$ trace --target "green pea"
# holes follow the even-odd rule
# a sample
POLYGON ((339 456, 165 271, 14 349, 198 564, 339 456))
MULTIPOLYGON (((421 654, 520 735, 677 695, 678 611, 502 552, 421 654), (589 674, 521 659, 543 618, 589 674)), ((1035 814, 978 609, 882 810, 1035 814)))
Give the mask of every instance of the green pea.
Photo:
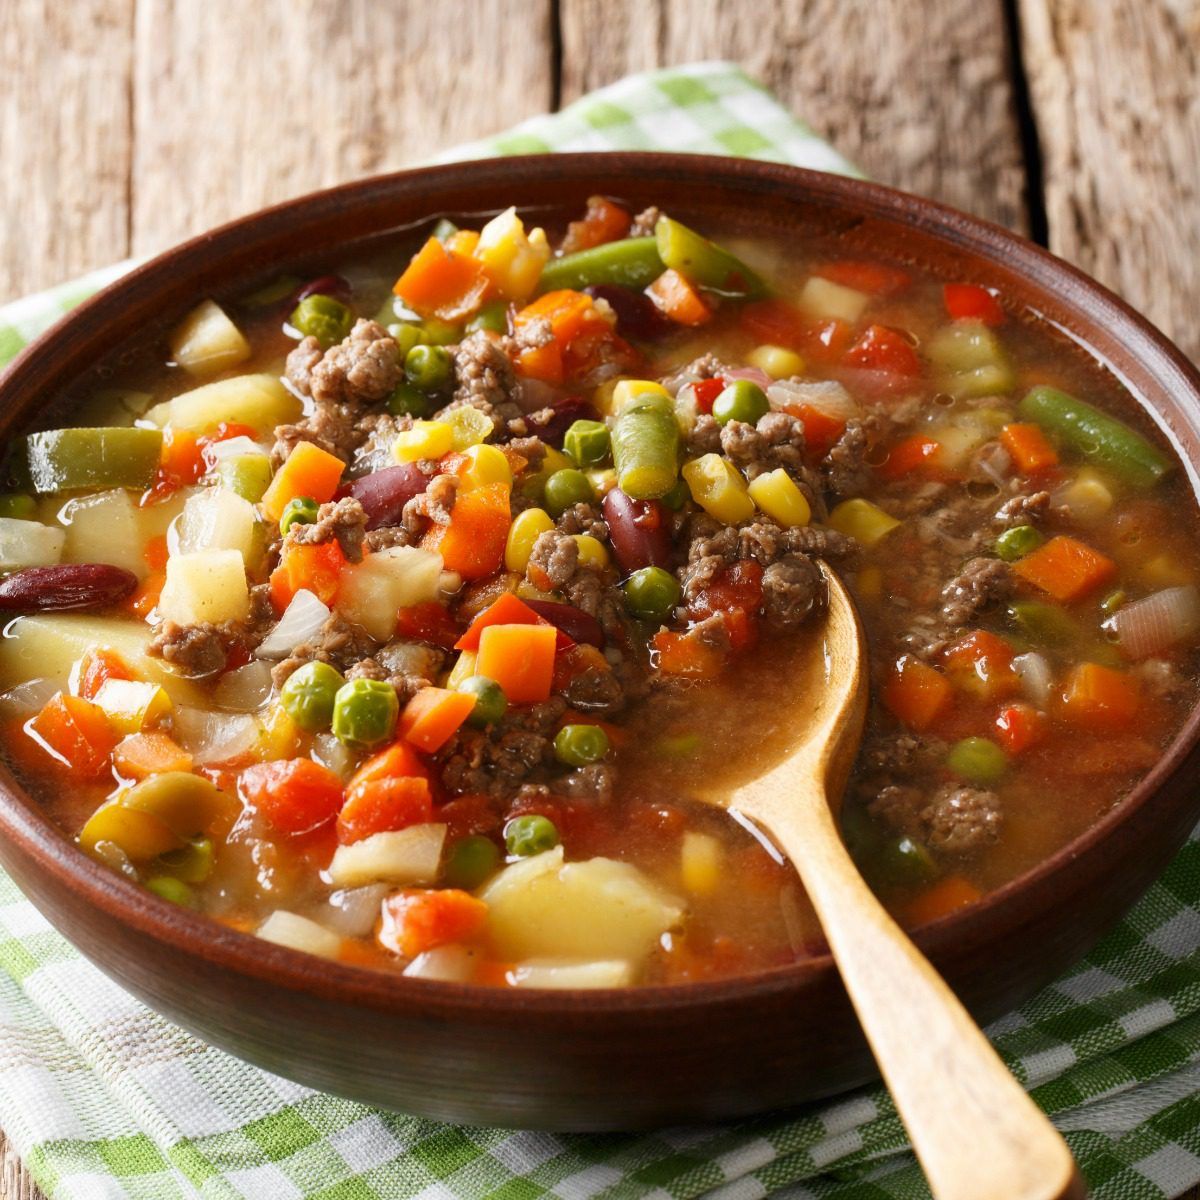
POLYGON ((309 497, 295 497, 287 503, 280 519, 280 531, 284 536, 293 525, 315 523, 318 517, 319 505, 315 500, 309 497))
POLYGON ((14 493, 10 494, 0 495, 0 518, 30 519, 34 518, 37 510, 35 501, 32 496, 22 493, 14 493))
POLYGON ((302 299, 290 315, 289 322, 302 336, 314 336, 325 350, 340 342, 349 333, 354 321, 354 314, 347 306, 334 298, 323 294, 314 294, 302 299))
POLYGON ((1024 525, 1006 530, 998 536, 994 544, 994 550, 1001 559, 1011 562, 1023 557, 1039 547, 1045 540, 1041 533, 1032 526, 1024 525))
POLYGON ((191 884, 203 882, 211 873, 213 867, 214 849, 212 840, 207 837, 198 837, 192 839, 182 848, 164 853, 156 861, 166 874, 185 883, 191 884))
POLYGON ((597 762, 605 757, 609 749, 609 740, 603 729, 595 724, 567 724, 558 731, 554 741, 555 754, 559 761, 570 766, 583 766, 597 762))
POLYGON ((523 814, 508 821, 504 827, 504 834, 507 850, 510 856, 519 857, 527 857, 553 849, 559 842, 559 832, 551 820, 539 814, 523 814))
POLYGON ((611 438, 608 428, 603 422, 588 420, 577 420, 568 429, 564 437, 564 451, 581 467, 594 466, 603 462, 609 457, 611 446, 611 438))
POLYGON ((399 714, 399 705, 395 688, 388 682, 360 678, 345 683, 335 694, 331 724, 334 735, 345 744, 357 747, 370 747, 388 740, 393 734, 399 714))
POLYGON ((1007 769, 1007 758, 1000 746, 986 738, 974 736, 961 739, 949 751, 946 762, 949 769, 968 782, 985 786, 995 783, 1002 777, 1007 769))
POLYGON ((387 326, 390 335, 397 344, 399 357, 402 361, 412 349, 418 345, 422 344, 423 332, 421 326, 410 323, 401 323, 387 326))
POLYGON ((712 408, 712 416, 720 426, 734 420, 753 425, 769 411, 769 403, 766 395, 760 387, 749 380, 739 379, 729 384, 714 400, 712 408))
POLYGON ((431 392, 447 387, 453 376, 453 362, 449 353, 443 346, 431 345, 416 345, 405 355, 404 368, 408 382, 414 387, 424 392, 431 392))
POLYGON ((505 302, 497 300, 483 305, 475 316, 465 325, 465 332, 469 334, 482 330, 503 334, 507 332, 508 326, 507 306, 505 302))
POLYGON ((327 729, 333 718, 335 700, 345 681, 340 673, 328 663, 313 661, 302 665, 287 678, 280 691, 280 702, 288 716, 301 728, 311 733, 327 729))
POLYGON ((409 383, 400 383, 387 402, 388 411, 395 416, 407 415, 418 419, 427 417, 433 409, 433 404, 427 395, 409 383))
POLYGON ((661 497, 661 502, 672 511, 679 511, 690 498, 690 491, 685 480, 679 479, 667 493, 661 497))
POLYGON ((472 835, 459 840, 451 849, 444 867, 443 878, 449 886, 470 891, 478 887, 494 874, 500 864, 500 851, 490 838, 480 835, 472 835))
POLYGON ((195 898, 191 888, 180 880, 170 876, 163 875, 153 877, 146 881, 145 888, 162 898, 183 907, 193 908, 196 904, 195 898))
POLYGON ((429 318, 420 325, 420 344, 435 346, 442 346, 452 344, 461 340, 462 332, 462 326, 434 318, 429 318))
POLYGON ((564 468, 553 473, 546 479, 544 487, 544 506, 550 514, 556 518, 577 503, 590 503, 596 498, 591 483, 580 470, 572 468, 564 468))
POLYGON ((938 875, 937 863, 924 845, 906 836, 885 844, 879 855, 878 869, 883 878, 890 883, 899 885, 927 883, 938 875))
POLYGON ((466 721, 473 726, 482 728, 500 721, 504 716, 508 706, 507 698, 501 686, 495 681, 485 676, 476 675, 466 678, 458 687, 458 691, 475 696, 475 707, 466 721))
POLYGON ((675 577, 663 568, 652 566, 634 571, 623 584, 623 591, 626 607, 632 615, 641 619, 662 622, 666 622, 681 599, 681 587, 675 577))

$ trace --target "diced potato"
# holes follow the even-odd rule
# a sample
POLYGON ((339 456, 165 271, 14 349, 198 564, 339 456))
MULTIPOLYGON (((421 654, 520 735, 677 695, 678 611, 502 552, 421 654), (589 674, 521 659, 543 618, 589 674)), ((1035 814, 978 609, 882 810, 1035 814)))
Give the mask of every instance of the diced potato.
POLYGON ((682 837, 680 865, 681 877, 684 888, 690 893, 696 895, 711 895, 716 891, 720 883, 723 854, 721 844, 716 838, 706 834, 689 831, 682 837))
POLYGON ((365 557, 364 561, 344 570, 335 606, 344 618, 360 626, 380 642, 390 639, 395 629, 398 609, 438 599, 443 562, 437 553, 413 547, 390 547, 365 557))
POLYGON ((333 958, 338 955, 341 945, 340 938, 312 920, 286 910, 277 910, 270 915, 257 930, 257 936, 275 944, 322 957, 333 958))
POLYGON ((247 424, 261 435, 271 434, 277 424, 294 422, 302 413, 301 401, 289 392, 277 376, 261 373, 240 376, 210 383, 182 394, 169 401, 156 405, 147 412, 146 419, 158 426, 189 430, 196 433, 210 432, 223 422, 247 424))
POLYGON ((402 885, 431 885, 437 880, 447 828, 444 824, 431 823, 412 826, 402 830, 381 832, 354 843, 338 847, 328 869, 334 887, 352 888, 378 882, 402 885))
POLYGON ((570 989, 591 989, 629 986, 633 981, 634 973, 632 965, 628 961, 618 960, 578 961, 545 959, 528 961, 516 964, 509 972, 509 981, 514 987, 557 990, 570 989))
POLYGON ((958 397, 986 396, 1006 393, 1014 387, 1015 379, 1010 362, 995 332, 981 322, 962 320, 953 322, 934 335, 925 346, 925 352, 932 363, 942 371, 940 383, 949 394, 958 397))
POLYGON ((60 509, 59 520, 67 527, 63 558, 66 562, 100 562, 119 566, 142 578, 149 572, 143 551, 149 537, 142 514, 125 489, 114 489, 70 500, 60 509))
POLYGON ((190 374, 205 377, 237 365, 250 357, 251 350, 248 342, 227 314, 210 298, 197 305, 171 334, 169 345, 174 361, 190 374))
POLYGON ((806 282, 797 298, 798 306, 806 313, 817 318, 837 318, 852 324, 856 323, 870 300, 868 295, 858 290, 843 286, 819 276, 812 276, 806 282))
POLYGON ((0 518, 0 570, 10 570, 30 567, 56 565, 61 559, 66 539, 66 531, 36 521, 13 518, 0 518))
POLYGON ((94 697, 94 702, 103 710, 114 728, 123 733, 137 733, 158 723, 171 713, 172 703, 164 688, 158 684, 145 681, 106 679, 94 697))
POLYGON ((177 553, 187 554, 203 550, 232 550, 249 559, 257 552, 257 518, 254 506, 228 488, 205 488, 192 495, 185 504, 177 526, 177 553))
POLYGON ((1114 502, 1112 490, 1101 474, 1091 467, 1081 468, 1072 481, 1054 494, 1055 504, 1064 506, 1068 511, 1071 519, 1085 524, 1102 519, 1110 510, 1114 502))
POLYGON ((940 467, 955 472, 965 467, 975 451, 999 432, 984 421, 971 419, 936 426, 930 429, 928 436, 941 446, 938 458, 940 467))
POLYGON ((477 960, 476 954, 466 947, 456 944, 446 944, 421 953, 409 963, 403 972, 404 976, 455 982, 468 982, 472 978, 477 960))
POLYGON ((499 957, 515 961, 534 959, 621 960, 636 966, 649 954, 663 933, 679 925, 684 915, 683 904, 632 865, 604 858, 564 864, 561 846, 506 868, 489 883, 480 896, 489 906, 489 936, 499 957))
POLYGON ((249 615, 250 603, 244 560, 238 550, 222 549, 171 555, 167 562, 166 579, 157 609, 162 617, 186 625, 208 622, 216 624, 232 620, 243 620, 249 615))
POLYGON ((483 264, 502 298, 520 303, 530 298, 536 290, 542 269, 550 257, 550 249, 544 230, 537 227, 527 234, 522 221, 512 207, 487 222, 480 232, 476 256, 483 264))

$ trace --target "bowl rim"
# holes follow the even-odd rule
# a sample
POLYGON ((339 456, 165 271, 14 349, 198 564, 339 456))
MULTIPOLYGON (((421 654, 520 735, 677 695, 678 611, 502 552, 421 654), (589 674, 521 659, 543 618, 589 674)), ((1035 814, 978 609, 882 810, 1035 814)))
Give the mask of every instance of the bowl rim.
MULTIPOLYGON (((916 228, 957 249, 1022 276, 1040 290, 1072 305, 1091 302, 1093 326, 1103 323, 1140 364, 1175 377, 1176 404, 1200 413, 1200 373, 1170 340, 1122 299, 1074 266, 1020 235, 941 203, 869 181, 760 160, 669 152, 624 151, 510 156, 407 169, 318 190, 248 214, 178 244, 140 264, 80 304, 24 348, 0 375, 0 410, 16 404, 26 383, 65 336, 93 321, 103 324, 108 308, 165 284, 180 264, 204 254, 222 256, 248 233, 264 238, 282 222, 297 221, 326 207, 335 209, 418 193, 424 186, 511 186, 529 178, 578 178, 581 193, 606 170, 655 174, 669 183, 719 181, 761 199, 777 192, 808 195, 834 209, 849 201, 883 220, 916 228)), ((0 761, 0 833, 80 898, 168 949, 201 959, 211 965, 282 988, 420 1016, 485 1010, 497 1017, 544 1019, 602 1012, 632 1016, 735 1003, 789 991, 837 968, 829 952, 744 975, 681 984, 567 991, 503 988, 411 978, 396 972, 323 959, 273 944, 166 901, 90 858, 43 813, 6 764, 0 761)), ((1119 803, 1055 853, 969 906, 918 927, 911 935, 922 951, 977 941, 995 914, 1016 908, 1016 900, 1077 859, 1107 843, 1127 821, 1150 805, 1200 742, 1200 700, 1157 762, 1119 803)), ((1200 491, 1200 454, 1189 456, 1157 410, 1136 386, 1128 385, 1135 400, 1172 441, 1196 491, 1200 491)), ((1076 330, 1062 330, 1120 378, 1121 370, 1076 330)))

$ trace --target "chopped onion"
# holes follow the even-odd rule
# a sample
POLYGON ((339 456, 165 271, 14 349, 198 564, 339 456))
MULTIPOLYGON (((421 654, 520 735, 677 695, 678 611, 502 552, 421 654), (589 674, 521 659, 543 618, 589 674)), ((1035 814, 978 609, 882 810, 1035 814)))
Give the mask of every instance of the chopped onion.
POLYGON ((844 421, 859 415, 860 407, 841 384, 834 381, 799 382, 791 380, 781 380, 771 383, 767 390, 768 399, 774 408, 783 408, 804 405, 831 417, 844 421))
POLYGON ((214 466, 224 459, 248 456, 266 456, 270 453, 267 447, 243 435, 207 444, 205 448, 205 459, 214 466))
POLYGON ((971 463, 973 468, 1001 487, 1006 487, 1012 467, 1012 459, 1006 448, 999 441, 990 441, 979 447, 971 463))
POLYGON ((436 947, 420 954, 404 969, 403 974, 408 977, 454 982, 468 982, 474 973, 474 953, 462 945, 449 944, 436 947))
POLYGON ((721 378, 727 381, 747 380, 766 390, 773 385, 773 380, 766 372, 759 368, 753 367, 740 367, 723 373, 721 378))
POLYGON ((258 745, 260 734, 259 723, 250 715, 216 712, 179 706, 174 713, 174 731, 181 744, 190 752, 196 765, 204 765, 230 763, 252 752, 258 745))
POLYGON ((445 824, 429 823, 407 827, 403 830, 379 832, 355 843, 338 846, 328 868, 328 878, 336 887, 353 888, 379 882, 403 885, 431 885, 437 878, 447 828, 445 824))
POLYGON ((1012 666, 1020 681, 1023 692, 1028 699, 1039 705, 1045 705, 1049 699, 1053 683, 1053 673, 1048 661, 1042 654, 1031 652, 1014 657, 1012 666))
POLYGON ((625 960, 530 959, 514 965, 508 972, 508 982, 512 987, 564 990, 625 987, 633 983, 633 964, 625 960))
POLYGON ((61 689, 54 681, 47 679, 34 679, 19 684, 0 695, 0 715, 10 719, 27 717, 41 710, 48 701, 61 689))
POLYGON ((382 900, 389 890, 388 886, 383 884, 373 884, 357 888, 336 890, 329 896, 329 910, 324 915, 323 925, 346 938, 366 937, 371 933, 379 916, 382 900))
POLYGON ((358 753, 330 732, 321 732, 314 736, 312 748, 313 757, 321 764, 340 777, 346 783, 357 769, 359 758, 358 753))
POLYGON ((1103 628, 1114 635, 1123 654, 1130 659, 1142 659, 1160 652, 1196 634, 1200 627, 1200 591, 1193 585, 1167 588, 1123 607, 1103 623, 1103 628))
POLYGON ((258 660, 222 674, 214 692, 214 700, 219 708, 233 712, 252 713, 263 707, 271 695, 272 689, 271 669, 266 662, 258 660))
POLYGON ((327 958, 336 957, 341 947, 341 938, 309 919, 285 910, 277 910, 270 915, 257 930, 257 936, 272 943, 327 958))
POLYGON ((315 637, 320 631, 331 614, 329 608, 307 589, 300 589, 295 594, 276 626, 254 653, 261 658, 282 659, 288 656, 294 649, 315 637))

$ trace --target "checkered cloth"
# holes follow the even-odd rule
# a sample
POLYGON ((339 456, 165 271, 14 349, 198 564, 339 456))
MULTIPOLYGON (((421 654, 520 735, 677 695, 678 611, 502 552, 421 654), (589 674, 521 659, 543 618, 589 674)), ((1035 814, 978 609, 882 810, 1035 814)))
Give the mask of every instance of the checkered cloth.
MULTIPOLYGON (((195 1040, 148 1011, 88 964, 0 876, 0 1124, 47 1195, 56 1198, 312 1200, 530 1200, 543 1195, 567 1200, 714 1197, 749 1200, 772 1193, 825 1200, 915 1200, 929 1195, 886 1092, 873 1086, 831 1102, 722 1127, 674 1129, 648 1135, 563 1136, 442 1125, 324 1096, 253 1068, 195 1040)), ((1098 1200, 1162 1200, 1200 1181, 1200 840, 1193 840, 1127 918, 1079 967, 988 1030, 1001 1053, 1065 1134, 1098 1200)), ((712 63, 636 76, 587 97, 560 113, 527 121, 505 136, 458 150, 447 157, 523 152, 656 147, 745 154, 852 174, 848 165, 734 66, 712 63)), ((76 302, 118 274, 117 267, 0 310, 0 364, 76 302)))

